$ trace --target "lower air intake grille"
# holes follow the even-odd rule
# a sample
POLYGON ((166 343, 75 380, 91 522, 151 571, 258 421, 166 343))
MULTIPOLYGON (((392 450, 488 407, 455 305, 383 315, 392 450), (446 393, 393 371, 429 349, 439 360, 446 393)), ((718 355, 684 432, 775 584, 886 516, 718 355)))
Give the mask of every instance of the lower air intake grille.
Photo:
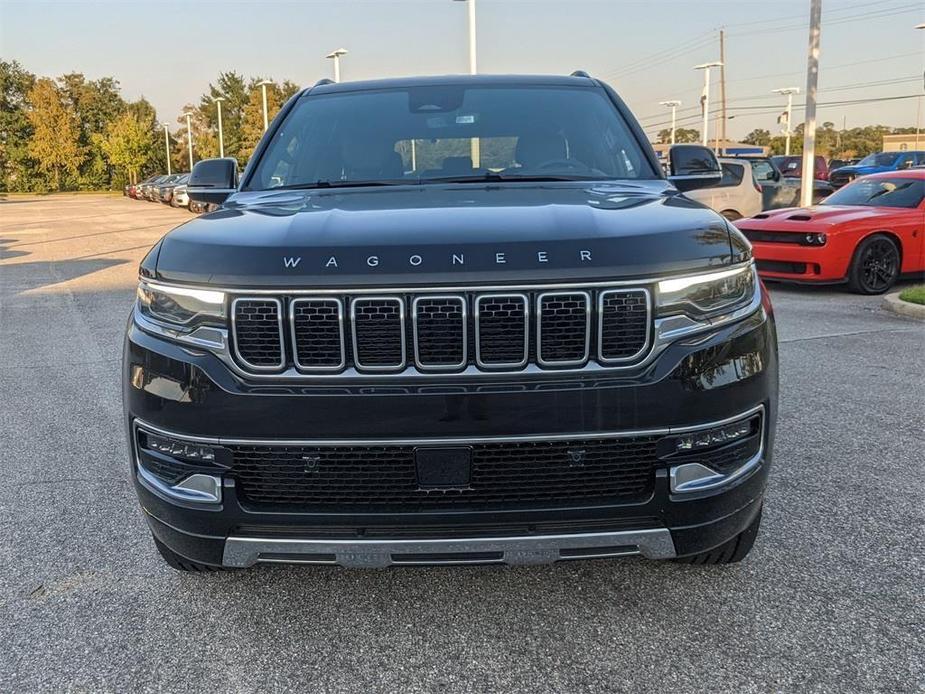
POLYGON ((563 441, 482 443, 473 445, 470 484, 464 488, 445 489, 419 488, 413 445, 312 447, 232 445, 233 461, 232 469, 240 493, 249 503, 294 506, 406 507, 410 510, 423 507, 474 507, 502 503, 554 504, 560 502, 636 501, 647 498, 653 490, 657 436, 563 441))
POLYGON ((233 301, 234 343, 236 352, 239 358, 245 365, 258 370, 272 370, 282 368, 285 362, 282 346, 282 330, 281 303, 279 299, 259 299, 241 298, 233 301))
POLYGON ((599 344, 600 360, 605 362, 631 361, 647 347, 649 335, 649 293, 644 290, 612 290, 601 292, 599 299, 599 319, 600 323, 599 344))

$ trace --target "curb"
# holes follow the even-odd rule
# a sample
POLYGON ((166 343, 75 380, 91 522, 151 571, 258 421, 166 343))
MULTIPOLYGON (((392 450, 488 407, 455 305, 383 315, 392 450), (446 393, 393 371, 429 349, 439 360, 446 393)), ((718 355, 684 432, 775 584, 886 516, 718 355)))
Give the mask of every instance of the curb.
POLYGON ((886 295, 883 300, 881 306, 884 309, 903 316, 921 320, 925 320, 925 305, 915 304, 898 299, 900 292, 895 292, 886 295))

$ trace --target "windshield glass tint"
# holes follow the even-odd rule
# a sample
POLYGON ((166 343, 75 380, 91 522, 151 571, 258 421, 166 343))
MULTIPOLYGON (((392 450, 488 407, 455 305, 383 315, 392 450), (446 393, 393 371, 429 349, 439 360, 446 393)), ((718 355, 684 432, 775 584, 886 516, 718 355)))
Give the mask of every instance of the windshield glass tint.
POLYGON ((253 190, 370 181, 409 182, 499 174, 505 177, 531 176, 600 179, 632 179, 657 177, 627 126, 603 89, 580 87, 490 87, 429 86, 344 93, 303 97, 289 114, 261 158, 246 189, 253 190))
POLYGON ((862 166, 892 166, 897 158, 897 154, 893 153, 880 153, 878 154, 871 154, 863 158, 858 164, 862 166))
POLYGON ((915 208, 921 203, 925 194, 925 180, 909 178, 897 178, 860 179, 846 186, 827 198, 823 204, 828 205, 842 205, 875 206, 903 208, 915 208))

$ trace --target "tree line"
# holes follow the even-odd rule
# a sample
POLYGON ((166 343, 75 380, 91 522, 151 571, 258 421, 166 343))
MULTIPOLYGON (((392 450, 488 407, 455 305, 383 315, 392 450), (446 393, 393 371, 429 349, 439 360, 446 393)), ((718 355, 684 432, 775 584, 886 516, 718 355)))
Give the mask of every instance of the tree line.
MULTIPOLYGON (((914 134, 915 128, 895 128, 879 125, 837 130, 834 123, 826 121, 816 131, 816 153, 831 158, 859 158, 871 153, 881 151, 883 146, 883 136, 891 134, 914 134)), ((786 139, 784 135, 772 135, 768 129, 755 129, 742 139, 743 143, 769 147, 771 155, 784 154, 786 139)), ((700 130, 680 127, 676 129, 676 143, 700 143, 700 130)), ((802 154, 804 127, 802 123, 795 127, 791 140, 791 154, 802 154)), ((666 128, 657 133, 658 143, 670 143, 670 129, 666 128)))
MULTIPOLYGON (((36 76, 14 61, 0 60, 0 192, 39 192, 110 189, 143 179, 150 174, 167 171, 167 155, 163 130, 153 106, 143 97, 133 102, 123 98, 118 80, 108 77, 92 80, 77 72, 54 78, 36 76)), ((173 171, 185 171, 189 169, 188 144, 191 136, 195 160, 219 155, 216 97, 222 96, 222 118, 225 155, 235 157, 242 165, 248 160, 263 133, 262 77, 247 78, 233 71, 221 73, 196 103, 187 104, 182 111, 191 113, 189 133, 186 116, 178 115, 170 139, 170 158, 173 171)), ((268 116, 271 120, 288 98, 298 91, 299 86, 289 81, 267 85, 268 116)))

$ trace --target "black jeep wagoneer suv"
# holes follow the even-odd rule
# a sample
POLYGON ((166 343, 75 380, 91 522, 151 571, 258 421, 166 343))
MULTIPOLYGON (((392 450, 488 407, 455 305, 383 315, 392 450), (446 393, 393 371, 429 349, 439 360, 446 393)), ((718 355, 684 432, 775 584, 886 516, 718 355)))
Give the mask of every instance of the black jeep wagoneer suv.
POLYGON ((419 564, 534 563, 630 555, 708 563, 737 562, 749 552, 757 533, 774 437, 778 383, 776 335, 769 299, 756 275, 748 242, 722 217, 678 192, 717 182, 719 168, 710 150, 695 146, 674 150, 667 179, 636 120, 609 86, 577 72, 569 77, 446 77, 335 84, 325 81, 294 96, 274 120, 240 179, 230 158, 199 162, 189 182, 189 197, 221 206, 167 234, 145 257, 124 349, 124 405, 134 483, 159 551, 173 568, 188 570, 250 566, 258 562, 299 562, 364 567, 419 564))

